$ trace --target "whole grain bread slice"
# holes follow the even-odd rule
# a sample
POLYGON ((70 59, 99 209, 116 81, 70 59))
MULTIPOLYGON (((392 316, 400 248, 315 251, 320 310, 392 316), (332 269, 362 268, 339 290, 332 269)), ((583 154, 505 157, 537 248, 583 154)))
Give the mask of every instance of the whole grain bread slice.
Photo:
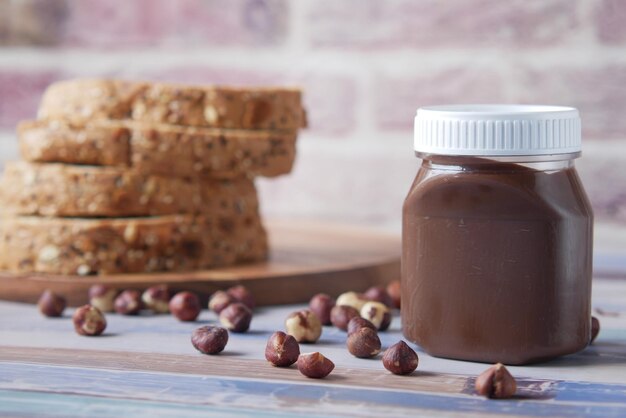
POLYGON ((0 218, 0 269, 18 273, 38 272, 43 273, 88 275, 93 274, 113 274, 170 271, 187 271, 264 260, 268 254, 267 236, 258 216, 237 229, 237 233, 227 233, 220 228, 219 217, 195 217, 187 215, 146 218, 104 219, 56 218, 22 216, 0 218))
POLYGON ((0 200, 3 212, 21 215, 36 215, 66 217, 117 217, 180 214, 221 214, 233 216, 245 216, 258 213, 258 198, 252 180, 245 178, 226 180, 210 179, 194 180, 145 174, 123 168, 69 165, 61 164, 38 164, 19 161, 7 163, 0 184, 0 200))
POLYGON ((131 117, 133 103, 137 96, 148 87, 147 83, 105 79, 77 79, 53 83, 45 91, 39 107, 38 117, 42 119, 58 119, 80 124, 90 120, 107 119, 126 119, 131 117))
POLYGON ((293 167, 296 151, 296 134, 292 132, 231 130, 184 127, 169 125, 132 124, 130 144, 131 164, 134 169, 144 172, 173 176, 232 178, 243 176, 253 177, 257 176, 274 177, 289 173, 293 167))
POLYGON ((21 155, 24 160, 34 162, 53 162, 75 164, 113 166, 128 166, 130 157, 130 130, 121 124, 113 123, 87 124, 82 126, 54 120, 49 122, 33 121, 23 121, 18 124, 17 131, 21 155))
POLYGON ((20 123, 17 130, 22 157, 28 161, 113 166, 132 166, 134 170, 149 174, 184 177, 235 178, 245 176, 251 177, 260 176, 273 177, 291 172, 295 158, 296 146, 296 134, 292 132, 232 130, 176 126, 176 125, 102 121, 89 123, 82 126, 56 121, 25 121, 20 123))
POLYGON ((301 101, 301 91, 297 89, 281 88, 244 88, 220 86, 194 86, 159 83, 134 82, 119 80, 95 79, 78 79, 54 83, 45 92, 40 105, 38 114, 40 119, 57 119, 81 123, 99 119, 122 119, 131 118, 143 122, 224 128, 285 130, 294 131, 306 125, 306 117, 301 101))

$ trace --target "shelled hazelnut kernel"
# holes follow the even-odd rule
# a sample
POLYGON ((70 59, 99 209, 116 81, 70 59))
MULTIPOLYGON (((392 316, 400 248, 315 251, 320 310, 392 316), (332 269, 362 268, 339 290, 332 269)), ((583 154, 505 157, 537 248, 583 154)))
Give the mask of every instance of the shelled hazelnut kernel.
POLYGON ((195 321, 201 312, 201 306, 200 301, 197 295, 188 291, 181 291, 172 298, 169 303, 169 309, 174 316, 181 321, 188 322, 195 321))
POLYGON ((171 293, 167 285, 155 285, 145 290, 142 295, 142 301, 145 307, 151 310, 156 313, 169 313, 169 301, 171 297, 171 293))
POLYGON ((476 392, 481 395, 489 398, 502 399, 509 398, 515 395, 517 388, 515 378, 511 375, 503 364, 497 363, 486 370, 477 377, 475 383, 476 392))
POLYGON ((250 310, 254 310, 256 306, 256 302, 254 297, 250 291, 245 286, 241 285, 237 285, 226 290, 226 292, 238 301, 242 303, 247 306, 250 310))
POLYGON ((277 331, 269 338, 265 350, 265 357, 268 362, 277 367, 289 367, 297 361, 300 354, 299 344, 294 337, 281 331, 277 331))
POLYGON ((217 354, 223 351, 227 344, 229 338, 228 331, 221 327, 209 325, 198 328, 193 331, 191 338, 192 345, 200 352, 204 354, 217 354))
POLYGON ((363 295, 352 291, 346 292, 338 296, 336 303, 337 306, 350 306, 358 310, 359 312, 362 307, 367 301, 363 295))
POLYGON ((231 304, 238 301, 235 298, 225 291, 217 290, 211 297, 209 301, 208 308, 212 311, 218 314, 224 309, 231 304))
POLYGON ((107 323, 104 314, 96 307, 89 305, 84 305, 84 306, 77 308, 74 313, 72 318, 75 330, 79 335, 90 336, 96 336, 102 334, 106 327, 107 323))
POLYGON ((339 305, 334 307, 331 311, 331 323, 336 327, 341 330, 346 331, 349 323, 351 319, 356 317, 360 317, 359 311, 354 308, 350 306, 343 305, 339 305))
POLYGON ((381 352, 381 342, 376 331, 367 327, 362 327, 348 335, 347 346, 349 352, 356 357, 363 358, 370 358, 375 356, 381 352))
POLYGON ((61 296, 57 294, 50 290, 45 290, 41 296, 38 301, 38 306, 39 310, 44 316, 49 317, 58 317, 62 316, 64 310, 67 304, 65 299, 61 296))
POLYGON ((417 353, 403 341, 401 341, 391 346, 384 352, 382 360, 384 367, 394 374, 401 375, 411 374, 418 366, 419 360, 417 353))
POLYGON ((331 325, 330 317, 330 313, 332 309, 335 305, 335 299, 328 295, 323 293, 319 293, 312 297, 309 303, 309 308, 312 312, 316 314, 323 326, 324 325, 331 325))
POLYGON ((394 308, 401 309, 401 284, 400 280, 394 280, 387 285, 386 289, 393 301, 394 308))
POLYGON ((322 326, 318 317, 311 310, 302 310, 291 313, 285 320, 285 326, 287 334, 292 335, 298 343, 315 343, 320 338, 322 331, 322 326))
POLYGON ((96 284, 91 286, 88 292, 89 302, 91 305, 97 308, 102 312, 114 312, 114 301, 118 293, 118 290, 101 284, 96 284))
POLYGON ((137 315, 143 307, 143 304, 141 298, 141 293, 136 290, 125 290, 115 298, 114 305, 115 312, 119 314, 126 315, 137 315))
POLYGON ((389 328, 391 321, 391 313, 388 307, 382 303, 378 302, 367 302, 362 308, 360 312, 361 317, 365 318, 374 324, 379 330, 383 331, 389 328))
POLYGON ((366 327, 371 329, 377 332, 377 328, 368 320, 359 316, 360 317, 355 317, 350 320, 347 327, 347 331, 348 335, 351 334, 361 328, 366 327))
POLYGON ((392 308, 395 306, 393 300, 385 288, 380 286, 375 286, 370 288, 363 294, 365 298, 370 301, 374 301, 382 303, 386 305, 387 307, 392 308))
POLYGON ((333 362, 318 352, 315 352, 302 354, 298 357, 297 364, 298 370, 305 376, 311 378, 323 378, 329 375, 333 370, 335 366, 333 362))
POLYGON ((229 330, 233 332, 240 333, 248 331, 252 318, 252 312, 244 303, 236 302, 231 304, 221 311, 219 315, 220 323, 229 330))

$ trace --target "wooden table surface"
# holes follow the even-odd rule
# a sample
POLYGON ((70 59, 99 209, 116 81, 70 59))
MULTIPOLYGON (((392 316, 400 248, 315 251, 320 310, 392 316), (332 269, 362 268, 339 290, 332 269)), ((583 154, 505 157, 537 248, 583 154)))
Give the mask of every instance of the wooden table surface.
MULTIPOLYGON (((302 347, 303 351, 320 351, 335 362, 337 368, 326 380, 305 379, 295 368, 281 369, 272 367, 265 362, 263 352, 268 335, 281 328, 285 315, 303 305, 264 307, 256 312, 250 333, 231 335, 226 351, 217 356, 206 356, 195 351, 189 342, 191 331, 202 324, 217 322, 214 314, 205 310, 197 323, 180 323, 170 316, 125 317, 109 314, 106 334, 96 338, 78 336, 73 332, 69 308, 64 318, 48 319, 41 316, 33 305, 0 301, 0 416, 39 417, 109 416, 192 417, 290 416, 303 417, 358 416, 475 417, 488 415, 554 417, 626 417, 626 279, 594 279, 594 307, 603 327, 596 343, 580 353, 536 366, 510 368, 519 384, 518 396, 510 400, 488 400, 473 394, 473 378, 487 367, 483 364, 433 358, 420 351, 420 367, 411 376, 393 376, 383 369, 380 359, 366 360, 353 358, 345 349, 345 333, 326 326, 319 344, 302 347)), ((389 331, 380 334, 384 347, 402 339, 397 314, 389 331)))

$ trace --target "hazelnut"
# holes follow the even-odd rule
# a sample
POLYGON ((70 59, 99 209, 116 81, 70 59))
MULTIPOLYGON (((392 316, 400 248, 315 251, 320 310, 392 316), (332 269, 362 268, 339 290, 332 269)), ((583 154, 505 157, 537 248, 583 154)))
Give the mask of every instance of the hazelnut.
POLYGON ((591 337, 590 344, 593 344, 599 333, 600 329, 600 323, 598 319, 594 316, 592 316, 591 321, 591 337))
POLYGON ((92 336, 100 335, 105 329, 107 324, 105 317, 99 309, 90 305, 84 305, 84 306, 77 308, 73 315, 73 322, 75 330, 79 335, 92 336))
POLYGON ((325 357, 320 352, 315 352, 302 354, 298 357, 297 364, 298 370, 305 376, 311 378, 323 378, 327 376, 331 373, 335 366, 333 362, 325 357))
POLYGON ((276 331, 268 340, 265 351, 265 359, 273 365, 279 367, 289 367, 297 361, 300 354, 300 351, 298 343, 294 337, 281 331, 276 331))
POLYGON ((391 297, 384 287, 375 286, 370 288, 364 293, 364 297, 369 301, 374 301, 382 303, 386 305, 387 307, 392 308, 394 307, 394 303, 391 297))
POLYGON ((164 314, 169 312, 169 302, 171 295, 169 288, 165 285, 158 285, 147 288, 143 293, 142 296, 142 301, 145 307, 151 310, 156 313, 164 313, 164 314))
POLYGON ((360 310, 363 305, 367 302, 363 295, 355 292, 347 292, 342 294, 337 298, 336 303, 337 306, 350 306, 358 310, 360 310))
POLYGON ((344 331, 346 331, 348 327, 348 324, 352 318, 360 317, 359 311, 352 307, 343 305, 339 305, 332 308, 331 313, 331 323, 336 327, 344 331))
POLYGON ((401 341, 389 347, 384 353, 382 360, 383 366, 393 374, 404 375, 412 373, 418 366, 419 359, 417 353, 403 341, 401 341))
POLYGON ((238 333, 246 332, 249 329, 252 318, 252 312, 245 304, 238 302, 234 302, 220 312, 219 319, 221 324, 231 331, 238 333))
POLYGON ((361 309, 360 315, 374 324, 379 330, 383 331, 389 328, 391 321, 391 313, 388 307, 382 303, 378 302, 367 302, 361 309))
POLYGON ((491 398, 502 399, 514 396, 516 389, 516 382, 513 376, 508 371, 503 364, 499 363, 486 370, 477 377, 475 383, 475 388, 478 394, 491 398))
POLYGON ((208 308, 217 314, 218 314, 224 309, 231 304, 238 301, 235 298, 225 291, 219 291, 215 292, 212 296, 209 301, 208 308))
POLYGON ((363 358, 370 358, 376 356, 381 350, 381 342, 376 331, 370 328, 362 327, 348 335, 347 346, 349 352, 356 357, 363 358))
POLYGON ((191 321, 195 321, 201 312, 201 306, 199 298, 194 293, 187 291, 183 291, 176 294, 169 302, 169 309, 174 316, 181 321, 189 322, 191 321))
POLYGON ((401 309, 401 284, 400 280, 394 280, 387 285, 386 290, 390 296, 393 302, 394 308, 401 309))
POLYGON ((302 310, 291 313, 286 319, 285 324, 286 332, 294 337, 297 342, 306 343, 315 343, 320 338, 322 331, 322 326, 318 317, 311 310, 302 310))
POLYGON ((127 315, 137 315, 142 308, 141 293, 136 290, 124 290, 120 295, 115 298, 114 305, 114 309, 118 314, 127 315))
POLYGON ((227 293, 238 301, 242 303, 247 306, 250 310, 254 310, 256 303, 254 298, 252 294, 246 287, 242 285, 238 285, 227 289, 227 293))
POLYGON ((38 301, 38 307, 40 311, 44 316, 49 317, 60 317, 63 313, 66 306, 66 301, 64 298, 50 290, 45 290, 41 296, 38 301))
POLYGON ((335 300, 330 296, 324 293, 320 293, 313 296, 309 303, 309 308, 312 312, 316 314, 320 321, 324 325, 331 325, 330 317, 330 313, 332 309, 335 305, 335 300))
POLYGON ((117 295, 117 289, 111 288, 107 286, 99 284, 91 286, 88 293, 89 299, 90 304, 98 309, 102 312, 114 312, 114 301, 117 295))
POLYGON ((192 345, 199 351, 204 354, 216 354, 223 351, 229 339, 228 331, 221 327, 211 325, 200 327, 193 331, 191 339, 192 345))
POLYGON ((371 329, 377 332, 377 328, 368 320, 361 317, 353 317, 349 322, 347 328, 348 335, 351 334, 361 328, 366 327, 371 329))

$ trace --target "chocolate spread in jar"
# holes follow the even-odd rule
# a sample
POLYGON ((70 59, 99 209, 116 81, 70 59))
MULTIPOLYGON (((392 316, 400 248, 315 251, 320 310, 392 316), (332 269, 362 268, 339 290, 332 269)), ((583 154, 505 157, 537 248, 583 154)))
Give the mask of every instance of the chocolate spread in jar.
POLYGON ((456 359, 513 364, 532 363, 579 351, 588 344, 590 337, 590 308, 592 253, 592 214, 590 205, 572 163, 561 161, 559 167, 547 171, 533 169, 521 164, 489 162, 475 157, 444 157, 441 164, 436 158, 425 159, 403 206, 402 319, 404 335, 432 355, 456 359))

